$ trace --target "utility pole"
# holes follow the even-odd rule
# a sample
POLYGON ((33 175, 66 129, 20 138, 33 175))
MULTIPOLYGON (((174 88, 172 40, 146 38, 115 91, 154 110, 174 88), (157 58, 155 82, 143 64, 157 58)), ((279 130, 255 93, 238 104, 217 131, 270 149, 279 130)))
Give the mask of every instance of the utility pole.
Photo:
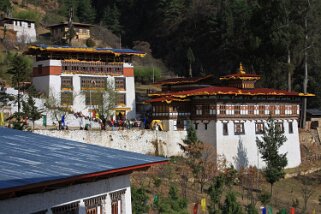
POLYGON ((68 33, 68 39, 67 37, 69 45, 71 45, 71 42, 74 36, 73 21, 72 22, 73 18, 73 10, 72 6, 69 10, 69 15, 68 26, 68 30, 67 35, 68 33))
MULTIPOLYGON (((304 59, 304 73, 303 90, 305 95, 307 93, 308 79, 308 55, 307 51, 308 47, 308 36, 307 29, 308 25, 307 20, 307 15, 305 18, 305 42, 304 59)), ((303 99, 303 112, 302 119, 302 128, 305 128, 306 122, 306 117, 307 103, 307 99, 305 96, 303 99)))

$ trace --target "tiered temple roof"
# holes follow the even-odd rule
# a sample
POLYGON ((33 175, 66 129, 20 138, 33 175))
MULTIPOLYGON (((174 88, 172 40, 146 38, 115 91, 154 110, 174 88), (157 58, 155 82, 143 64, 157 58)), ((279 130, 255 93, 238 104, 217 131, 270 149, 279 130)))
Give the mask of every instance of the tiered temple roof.
MULTIPOLYGON (((281 90, 266 88, 255 88, 254 85, 255 81, 260 79, 260 76, 255 74, 246 74, 243 67, 241 63, 239 72, 235 74, 232 74, 221 77, 220 80, 222 80, 229 86, 212 86, 188 90, 177 91, 163 92, 150 94, 148 95, 154 98, 145 102, 151 103, 158 102, 165 102, 169 103, 173 101, 187 101, 190 97, 197 96, 215 96, 220 95, 241 96, 280 97, 306 97, 315 96, 314 94, 306 93, 307 94, 296 92, 289 92, 285 90, 281 90)), ((163 84, 169 83, 174 84, 184 84, 184 80, 179 81, 167 80, 163 80, 163 84)), ((194 78, 194 81, 196 81, 200 79, 194 78)))

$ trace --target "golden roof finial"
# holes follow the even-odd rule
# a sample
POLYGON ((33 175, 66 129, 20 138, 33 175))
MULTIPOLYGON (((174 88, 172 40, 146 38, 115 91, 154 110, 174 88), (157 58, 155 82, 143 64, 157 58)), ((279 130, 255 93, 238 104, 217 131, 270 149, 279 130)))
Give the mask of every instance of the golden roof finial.
POLYGON ((246 74, 246 72, 245 71, 242 63, 240 63, 239 73, 242 74, 246 74))

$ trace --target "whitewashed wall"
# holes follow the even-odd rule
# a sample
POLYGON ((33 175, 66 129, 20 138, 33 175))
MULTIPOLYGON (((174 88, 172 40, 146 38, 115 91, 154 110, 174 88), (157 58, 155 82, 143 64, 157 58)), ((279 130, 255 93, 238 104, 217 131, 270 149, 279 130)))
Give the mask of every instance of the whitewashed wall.
POLYGON ((17 34, 17 41, 27 43, 36 42, 36 34, 35 23, 30 23, 30 27, 28 27, 28 22, 15 20, 14 22, 13 20, 13 24, 7 24, 5 25, 9 28, 7 29, 13 29, 17 34))
MULTIPOLYGON (((34 132, 41 134, 88 143, 124 150, 147 154, 154 154, 156 150, 155 146, 152 142, 158 141, 157 148, 160 154, 167 156, 183 155, 180 145, 186 137, 187 131, 163 131, 137 130, 110 131, 86 131, 82 130, 68 131, 59 131, 37 130, 34 132)), ((210 122, 205 131, 205 125, 199 121, 197 132, 198 138, 204 142, 216 145, 218 155, 222 155, 226 158, 227 162, 233 164, 236 168, 239 165, 243 166, 247 162, 246 166, 256 166, 260 168, 264 167, 264 163, 260 157, 256 144, 256 137, 262 136, 255 133, 255 121, 244 121, 245 135, 234 135, 234 123, 230 121, 228 124, 229 135, 223 135, 223 125, 222 121, 210 122)), ((280 150, 281 154, 287 152, 288 164, 287 168, 292 168, 298 166, 301 162, 299 136, 298 134, 297 121, 293 119, 293 133, 290 135, 288 128, 288 121, 284 119, 284 131, 287 140, 280 150)))
MULTIPOLYGON (((242 122, 244 122, 245 134, 243 135, 234 135, 234 123, 231 121, 228 122, 228 135, 223 135, 223 121, 217 121, 216 129, 217 133, 214 144, 216 140, 217 149, 217 153, 224 155, 227 161, 235 166, 244 163, 248 162, 248 166, 251 165, 261 168, 265 166, 264 162, 260 157, 256 144, 256 137, 260 138, 263 136, 255 133, 255 120, 247 120, 242 122)), ((287 168, 292 168, 297 166, 301 163, 300 146, 297 124, 297 120, 293 120, 293 133, 290 134, 288 128, 288 120, 283 120, 284 128, 284 133, 287 138, 287 140, 284 144, 280 149, 280 152, 283 153, 287 152, 287 156, 288 162, 287 168)))
POLYGON ((160 155, 169 156, 183 155, 183 152, 180 148, 179 144, 183 143, 183 141, 186 137, 186 131, 167 131, 169 132, 157 131, 146 130, 130 129, 132 130, 108 131, 96 131, 74 130, 68 130, 60 131, 56 130, 52 131, 48 130, 36 130, 33 132, 37 133, 60 138, 73 140, 86 143, 94 144, 107 147, 146 154, 155 154, 156 149, 155 144, 151 143, 157 141, 157 149, 160 155))
POLYGON ((107 193, 106 202, 105 213, 111 213, 111 201, 109 193, 121 190, 126 189, 125 196, 124 206, 126 210, 126 214, 132 214, 131 203, 131 197, 130 182, 129 175, 123 175, 119 176, 88 183, 74 185, 51 191, 42 193, 32 194, 24 196, 0 201, 0 214, 26 214, 48 209, 48 214, 51 214, 51 208, 57 206, 71 203, 76 201, 80 201, 80 208, 79 213, 86 213, 83 201, 83 199, 87 199, 102 195, 106 195, 107 193))
POLYGON ((126 77, 126 106, 132 109, 127 113, 127 117, 128 119, 132 119, 136 118, 136 108, 135 91, 135 86, 134 77, 126 77))

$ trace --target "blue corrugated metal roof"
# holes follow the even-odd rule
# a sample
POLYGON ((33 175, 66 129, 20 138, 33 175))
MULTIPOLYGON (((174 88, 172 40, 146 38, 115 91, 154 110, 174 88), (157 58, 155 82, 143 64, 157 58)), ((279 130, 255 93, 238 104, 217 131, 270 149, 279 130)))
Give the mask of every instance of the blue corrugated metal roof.
POLYGON ((93 48, 79 47, 75 47, 67 45, 52 45, 40 44, 36 44, 38 45, 33 45, 35 46, 46 49, 49 48, 76 48, 89 49, 93 49, 99 51, 111 51, 115 53, 131 53, 144 54, 144 52, 142 51, 135 50, 131 49, 111 48, 93 48))
POLYGON ((128 167, 135 166, 157 162, 166 161, 166 158, 151 156, 93 145, 36 134, 30 132, 26 132, 5 128, 0 128, 0 190, 3 189, 11 188, 49 181, 98 172, 113 170, 128 167))

